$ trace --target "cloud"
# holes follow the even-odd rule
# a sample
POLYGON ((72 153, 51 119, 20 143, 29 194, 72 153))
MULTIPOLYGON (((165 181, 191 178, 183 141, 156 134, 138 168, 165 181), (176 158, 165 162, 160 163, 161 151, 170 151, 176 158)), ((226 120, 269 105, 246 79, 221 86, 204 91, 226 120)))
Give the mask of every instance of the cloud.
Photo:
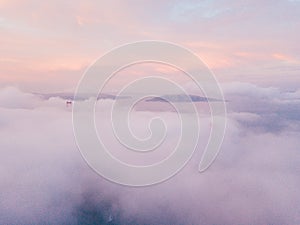
POLYGON ((35 106, 39 100, 39 98, 38 97, 33 95, 33 94, 28 93, 24 93, 22 92, 18 89, 14 87, 7 87, 0 90, 0 107, 11 108, 31 108, 35 106))
POLYGON ((236 83, 228 83, 223 85, 225 97, 228 101, 227 104, 229 108, 233 112, 232 116, 250 129, 251 127, 257 129, 263 129, 263 132, 276 132, 281 131, 288 127, 292 130, 299 130, 300 110, 299 90, 293 91, 285 91, 272 87, 264 88, 251 84, 235 82, 236 83), (244 117, 250 116, 251 120, 244 119, 244 117))
MULTIPOLYGON (((300 181, 299 176, 300 167, 299 148, 299 126, 294 126, 299 122, 298 111, 298 103, 299 91, 287 92, 272 88, 264 88, 249 84, 234 83, 224 88, 229 110, 227 131, 220 154, 212 166, 204 173, 197 173, 197 167, 205 146, 210 126, 209 117, 202 115, 200 120, 202 127, 198 146, 194 157, 182 171, 171 179, 163 183, 143 188, 130 188, 111 183, 94 173, 86 164, 76 146, 73 134, 70 108, 66 108, 65 101, 58 96, 47 99, 29 93, 25 93, 15 88, 0 89, 1 106, 0 111, 0 147, 1 151, 0 164, 0 224, 171 224, 300 224, 300 218, 298 214, 300 209, 299 192, 300 181), (275 131, 276 124, 281 124, 279 131, 275 131)), ((172 112, 133 111, 132 128, 137 135, 146 135, 148 120, 157 115, 163 116, 169 126, 170 147, 177 140, 176 131, 179 127, 176 114, 172 112)), ((98 100, 97 112, 98 128, 106 131, 105 141, 115 154, 122 153, 119 143, 109 133, 109 121, 105 116, 114 100, 98 100)), ((141 163, 148 163, 169 152, 165 151, 157 155, 136 159, 141 163)), ((119 155, 125 159, 132 158, 127 155, 119 155)))

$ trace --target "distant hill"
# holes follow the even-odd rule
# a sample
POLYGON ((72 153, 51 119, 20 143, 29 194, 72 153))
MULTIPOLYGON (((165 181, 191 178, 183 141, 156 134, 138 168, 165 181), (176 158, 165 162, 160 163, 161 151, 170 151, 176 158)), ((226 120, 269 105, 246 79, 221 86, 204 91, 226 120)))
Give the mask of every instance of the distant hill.
MULTIPOLYGON (((216 99, 212 98, 208 98, 196 95, 161 95, 163 96, 148 98, 144 101, 149 102, 190 102, 188 101, 197 102, 220 101, 223 101, 221 100, 216 99)), ((35 93, 34 94, 39 96, 44 99, 49 99, 53 97, 57 97, 66 100, 75 100, 74 98, 74 94, 72 93, 51 93, 47 94, 35 93)), ((129 99, 132 97, 130 96, 117 96, 112 94, 108 94, 102 93, 97 97, 98 101, 100 99, 109 99, 113 100, 120 99, 129 99)), ((78 96, 76 100, 83 101, 95 96, 96 95, 86 94, 82 94, 78 96)))
MULTIPOLYGON (((47 94, 35 93, 34 94, 39 96, 45 99, 50 99, 48 98, 57 97, 66 100, 75 100, 74 98, 74 94, 72 93, 51 93, 47 94)), ((123 97, 125 96, 120 97, 110 94, 106 94, 102 93, 97 97, 98 101, 100 99, 111 99, 113 100, 118 99, 131 98, 129 97, 123 97)), ((87 100, 90 98, 95 96, 96 95, 87 94, 83 94, 79 96, 78 95, 76 100, 83 101, 83 100, 87 100)))
POLYGON ((167 101, 174 102, 190 102, 188 101, 197 102, 202 102, 215 101, 219 101, 221 100, 210 98, 208 98, 196 95, 164 95, 160 97, 156 97, 145 100, 147 101, 156 102, 154 101, 165 102, 169 102, 167 101))

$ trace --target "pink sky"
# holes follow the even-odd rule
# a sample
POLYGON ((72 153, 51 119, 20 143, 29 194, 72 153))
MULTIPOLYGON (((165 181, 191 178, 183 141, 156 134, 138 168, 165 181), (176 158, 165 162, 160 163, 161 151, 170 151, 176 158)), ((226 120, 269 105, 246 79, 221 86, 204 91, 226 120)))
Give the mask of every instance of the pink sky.
POLYGON ((293 89, 298 87, 300 66, 300 49, 299 45, 300 35, 300 1, 295 0, 255 1, 219 1, 207 0, 198 2, 194 1, 84 1, 77 0, 71 1, 30 1, 0 0, 0 86, 18 86, 24 90, 49 92, 56 91, 73 90, 85 70, 95 59, 111 49, 129 42, 152 39, 173 42, 188 48, 194 52, 210 66, 220 81, 239 81, 256 83, 267 86, 277 86, 293 89))

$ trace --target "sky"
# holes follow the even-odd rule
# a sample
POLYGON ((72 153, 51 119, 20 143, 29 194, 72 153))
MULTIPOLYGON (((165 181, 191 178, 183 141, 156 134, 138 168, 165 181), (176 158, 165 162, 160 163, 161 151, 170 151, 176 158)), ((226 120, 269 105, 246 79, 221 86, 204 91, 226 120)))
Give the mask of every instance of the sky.
MULTIPOLYGON (((187 1, 128 1, 78 1, 0 0, 0 224, 122 224, 172 224, 177 225, 194 224, 209 225, 213 224, 300 225, 300 87, 300 45, 300 0, 225 1, 221 0, 187 1), (210 134, 212 122, 207 101, 194 102, 178 101, 181 107, 195 106, 200 126, 198 142, 193 156, 184 168, 166 182, 139 188, 120 185, 107 180, 92 170, 83 157, 76 143, 72 121, 72 106, 65 103, 67 99, 74 102, 72 96, 84 72, 100 57, 118 46, 142 40, 160 40, 174 43, 189 49, 199 57, 215 75, 223 92, 227 111, 227 126, 220 152, 213 164, 203 173, 198 173, 198 167, 210 134)), ((127 120, 132 138, 144 138, 152 135, 150 122, 159 116, 166 124, 166 136, 157 150, 143 155, 131 152, 121 143, 113 129, 110 116, 115 102, 127 105, 127 96, 123 99, 103 98, 96 101, 95 96, 84 95, 77 101, 89 104, 95 102, 95 124, 98 134, 113 156, 124 162, 140 165, 148 165, 164 159, 171 153, 178 142, 182 130, 178 116, 192 117, 189 110, 179 113, 168 102, 142 100, 132 107, 127 120)), ((129 83, 139 78, 154 75, 176 82, 190 94, 204 96, 197 86, 181 71, 162 64, 148 63, 130 66, 120 71, 103 89, 103 93, 114 94, 129 83)), ((185 134, 186 141, 192 140, 192 135, 185 134)), ((124 113, 125 108, 119 107, 117 113, 124 113)), ((161 88, 161 96, 169 91, 161 88)), ((140 94, 145 90, 141 86, 140 94)))
POLYGON ((37 92, 47 92, 73 90, 85 70, 98 58, 115 47, 131 42, 143 40, 161 40, 175 43, 187 48, 197 54, 213 71, 220 81, 236 81, 249 82, 266 86, 279 86, 286 89, 296 89, 298 78, 300 54, 299 44, 300 2, 296 0, 252 1, 215 1, 211 0, 197 1, 108 1, 38 1, 30 0, 26 1, 0 0, 0 40, 1 86, 16 85, 23 90, 29 90, 37 92))

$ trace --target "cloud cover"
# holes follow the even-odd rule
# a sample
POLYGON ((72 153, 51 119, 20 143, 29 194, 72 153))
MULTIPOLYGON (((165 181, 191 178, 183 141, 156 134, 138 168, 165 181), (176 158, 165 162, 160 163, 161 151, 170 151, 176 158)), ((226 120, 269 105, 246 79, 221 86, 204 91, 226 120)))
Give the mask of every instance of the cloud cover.
MULTIPOLYGON (((264 88, 245 83, 228 83, 223 85, 229 111, 227 131, 221 151, 216 161, 207 171, 201 174, 196 171, 206 141, 209 129, 209 117, 202 114, 200 119, 202 127, 199 145, 193 158, 181 172, 166 182, 156 185, 143 188, 130 188, 111 183, 95 174, 86 164, 76 146, 73 135, 71 119, 71 109, 65 106, 65 100, 58 97, 44 99, 32 94, 23 92, 13 87, 0 90, 1 105, 0 110, 0 147, 1 151, 0 164, 0 224, 7 224, 296 224, 300 223, 299 187, 300 183, 299 124, 299 91, 287 92, 274 88, 264 88)), ((159 114, 169 121, 169 130, 170 146, 176 140, 177 118, 174 112, 148 111, 134 111, 133 122, 133 129, 142 135, 147 134, 146 125, 150 118, 159 114)), ((100 115, 108 111, 113 100, 99 100, 100 115)), ((108 134, 104 140, 118 153, 118 142, 108 134)), ((100 116, 98 129, 106 129, 107 122, 100 116)), ((136 159, 143 162, 154 160, 162 156, 159 154, 149 159, 136 159)))

